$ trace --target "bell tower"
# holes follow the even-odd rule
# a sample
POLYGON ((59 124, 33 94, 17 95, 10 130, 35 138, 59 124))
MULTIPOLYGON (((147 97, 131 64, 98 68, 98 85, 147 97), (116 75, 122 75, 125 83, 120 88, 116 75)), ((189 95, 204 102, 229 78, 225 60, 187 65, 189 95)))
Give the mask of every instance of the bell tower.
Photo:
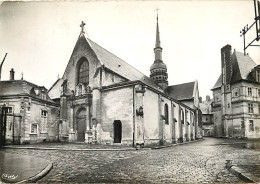
POLYGON ((158 85, 162 87, 163 91, 164 90, 168 87, 168 81, 167 66, 163 63, 162 58, 162 49, 160 41, 159 25, 158 20, 158 11, 157 13, 157 17, 156 34, 156 39, 155 46, 154 50, 155 58, 154 62, 150 68, 150 78, 154 80, 158 85))

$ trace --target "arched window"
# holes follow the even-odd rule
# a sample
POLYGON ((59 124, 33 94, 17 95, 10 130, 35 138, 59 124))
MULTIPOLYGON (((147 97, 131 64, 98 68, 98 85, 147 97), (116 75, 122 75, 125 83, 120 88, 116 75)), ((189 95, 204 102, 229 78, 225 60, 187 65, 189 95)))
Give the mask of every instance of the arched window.
POLYGON ((85 84, 89 84, 89 65, 88 61, 84 58, 83 58, 81 59, 80 59, 79 63, 80 61, 80 63, 78 67, 78 84, 80 83, 85 84))
POLYGON ((183 125, 184 123, 184 113, 182 109, 180 110, 181 116, 181 121, 183 125))
POLYGON ((169 125, 169 119, 168 110, 168 106, 166 103, 164 108, 165 114, 164 112, 165 116, 165 124, 168 125, 169 125))

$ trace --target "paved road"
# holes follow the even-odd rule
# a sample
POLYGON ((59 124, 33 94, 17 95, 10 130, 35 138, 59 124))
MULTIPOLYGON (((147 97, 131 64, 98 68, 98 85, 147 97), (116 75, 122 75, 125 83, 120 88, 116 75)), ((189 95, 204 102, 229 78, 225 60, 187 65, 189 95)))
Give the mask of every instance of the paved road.
POLYGON ((239 178, 229 172, 225 167, 225 161, 231 159, 236 164, 243 164, 247 165, 260 163, 259 149, 252 149, 240 140, 219 139, 211 138, 206 138, 205 140, 188 144, 155 150, 123 151, 72 151, 38 150, 24 150, 6 149, 5 152, 10 153, 17 153, 27 155, 32 155, 50 160, 54 163, 54 167, 50 173, 38 182, 72 182, 83 183, 93 182, 97 183, 106 182, 147 183, 225 183, 235 183, 242 182, 239 178))

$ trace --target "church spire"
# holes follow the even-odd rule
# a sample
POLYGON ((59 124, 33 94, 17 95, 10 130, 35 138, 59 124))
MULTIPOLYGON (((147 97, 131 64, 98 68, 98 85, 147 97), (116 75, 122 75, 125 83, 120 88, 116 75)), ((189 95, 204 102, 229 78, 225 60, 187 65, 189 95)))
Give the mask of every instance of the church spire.
POLYGON ((150 78, 154 80, 158 85, 162 87, 162 89, 166 89, 168 85, 168 81, 167 66, 163 63, 162 58, 162 49, 160 41, 159 23, 158 16, 158 9, 156 9, 157 11, 157 16, 156 21, 157 19, 156 28, 156 39, 155 46, 154 50, 155 58, 154 62, 150 68, 150 78))
POLYGON ((156 35, 156 39, 155 48, 160 47, 161 47, 160 40, 160 34, 159 29, 158 16, 158 10, 157 12, 157 22, 156 35))

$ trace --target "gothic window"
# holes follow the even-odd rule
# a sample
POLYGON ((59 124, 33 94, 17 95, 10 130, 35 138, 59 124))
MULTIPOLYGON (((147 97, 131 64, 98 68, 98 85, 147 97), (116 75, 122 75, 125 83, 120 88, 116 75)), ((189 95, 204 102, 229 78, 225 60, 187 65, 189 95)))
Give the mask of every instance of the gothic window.
POLYGON ((248 96, 252 96, 252 88, 248 88, 248 96))
POLYGON ((254 124, 253 120, 249 120, 249 131, 254 131, 254 124))
POLYGON ((89 65, 88 61, 84 58, 80 59, 83 60, 78 62, 82 62, 79 64, 78 71, 78 84, 81 83, 85 84, 89 84, 89 65))
POLYGON ((164 108, 165 114, 164 112, 165 116, 165 124, 168 125, 169 125, 169 117, 168 110, 168 106, 166 103, 164 108))
POLYGON ((253 105, 254 104, 250 103, 248 105, 248 113, 253 113, 253 105))

